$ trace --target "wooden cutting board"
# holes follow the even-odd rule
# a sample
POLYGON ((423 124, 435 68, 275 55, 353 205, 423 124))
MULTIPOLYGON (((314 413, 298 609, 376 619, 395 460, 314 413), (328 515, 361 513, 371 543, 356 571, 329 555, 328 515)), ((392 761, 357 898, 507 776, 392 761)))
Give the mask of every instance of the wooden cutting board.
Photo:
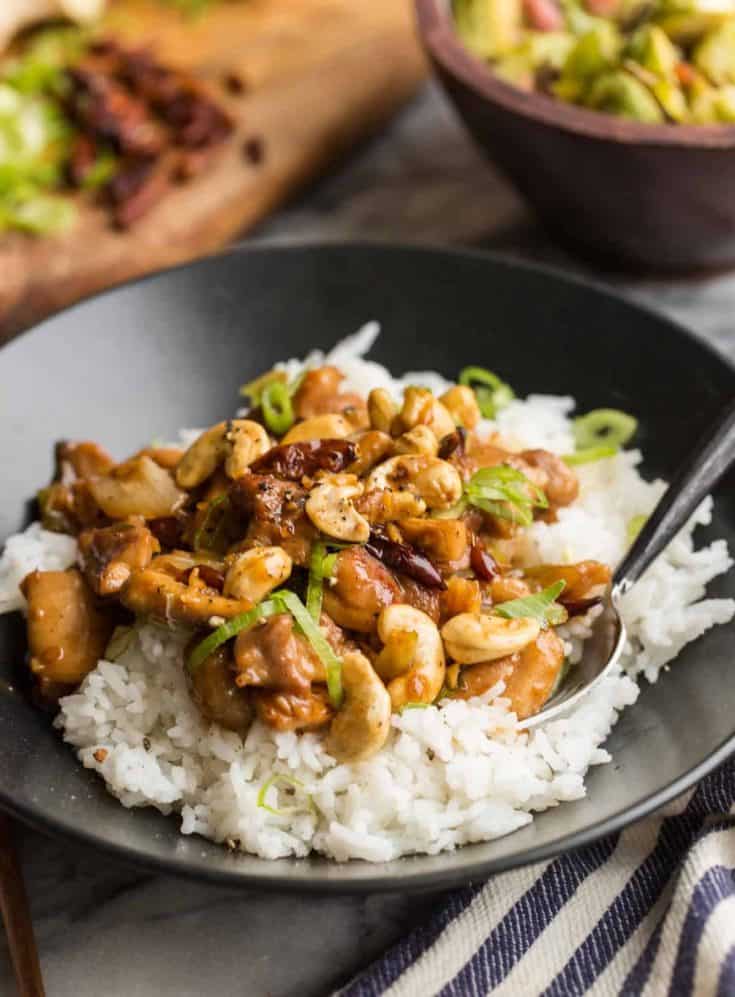
POLYGON ((62 236, 35 239, 15 234, 0 237, 0 342, 30 324, 84 296, 124 280, 217 250, 264 216, 361 139, 378 129, 415 91, 426 71, 414 33, 411 0, 223 0, 198 20, 185 19, 157 0, 116 0, 106 18, 111 33, 135 46, 152 40, 155 53, 165 62, 192 70, 210 82, 237 123, 236 133, 211 168, 188 184, 172 189, 159 205, 127 232, 114 231, 105 212, 82 198, 76 227, 62 236), (242 96, 227 95, 220 85, 225 73, 236 71, 248 86, 242 96), (263 139, 263 162, 253 165, 243 154, 243 144, 254 135, 263 139))

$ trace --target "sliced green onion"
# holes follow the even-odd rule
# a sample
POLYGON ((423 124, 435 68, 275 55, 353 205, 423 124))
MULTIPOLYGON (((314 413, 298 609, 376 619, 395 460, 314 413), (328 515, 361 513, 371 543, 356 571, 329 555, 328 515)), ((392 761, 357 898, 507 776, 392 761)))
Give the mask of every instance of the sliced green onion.
POLYGON ((497 412, 515 398, 512 388, 491 371, 478 366, 468 366, 461 371, 459 377, 459 384, 471 387, 475 394, 482 416, 489 419, 495 418, 497 412))
POLYGON ((457 519, 465 512, 469 501, 463 497, 460 501, 449 509, 443 510, 432 510, 430 514, 431 518, 436 519, 457 519))
POLYGON ((521 472, 508 465, 501 465, 481 469, 474 473, 465 487, 465 498, 472 505, 499 518, 509 520, 527 527, 533 522, 533 508, 548 508, 548 501, 543 491, 535 485, 521 472))
POLYGON ((632 416, 624 412, 614 409, 598 409, 590 412, 583 416, 574 419, 573 428, 577 451, 601 445, 621 448, 630 441, 637 429, 637 420, 632 416))
POLYGON ((227 493, 223 493, 210 501, 201 525, 194 535, 193 540, 193 547, 195 551, 206 550, 210 551, 216 549, 217 538, 225 515, 229 507, 229 497, 227 493))
POLYGON ((432 705, 431 703, 417 702, 411 701, 404 704, 401 708, 399 712, 401 713, 407 710, 421 709, 425 709, 432 705))
POLYGON ((266 386, 261 395, 261 403, 265 423, 268 429, 277 436, 283 436, 293 424, 295 417, 288 386, 281 381, 273 381, 266 386))
POLYGON ((317 540, 313 545, 311 550, 306 599, 306 607, 313 620, 318 624, 321 612, 323 592, 324 564, 327 556, 325 543, 317 540))
POLYGON ((281 604, 291 613, 299 627, 324 665, 327 676, 327 684, 330 700, 337 709, 341 704, 343 695, 341 674, 342 664, 298 595, 290 590, 281 590, 273 595, 273 600, 281 604))
MULTIPOLYGON (((257 807, 262 809, 276 816, 287 816, 303 812, 300 807, 274 808, 267 804, 267 794, 272 787, 277 787, 282 784, 289 787, 303 789, 304 785, 300 780, 287 774, 280 773, 272 776, 262 785, 257 798, 257 807)), ((308 794, 307 798, 310 811, 316 812, 316 808, 312 797, 308 794)))
POLYGON ((238 615, 227 621, 216 629, 196 646, 189 655, 188 668, 192 672, 220 646, 244 630, 250 628, 263 619, 283 611, 280 600, 273 598, 259 604, 249 611, 238 615))
POLYGON ((642 513, 631 518, 626 527, 626 534, 628 542, 632 544, 635 540, 647 521, 648 517, 642 513))
POLYGON ((262 394, 266 387, 275 382, 279 382, 285 384, 287 379, 284 371, 274 369, 269 371, 240 387, 239 391, 240 395, 248 399, 252 407, 257 407, 260 403, 262 394))
POLYGON ((323 579, 331 579, 333 575, 338 555, 338 552, 328 554, 324 557, 322 570, 323 570, 323 579))
POLYGON ((87 172, 82 181, 81 188, 88 191, 97 189, 108 182, 115 173, 118 167, 118 160, 116 156, 110 152, 104 152, 98 156, 96 160, 87 172))
POLYGON ((494 606, 494 613, 509 619, 518 618, 535 618, 544 626, 548 624, 557 625, 567 620, 567 614, 563 607, 556 604, 556 600, 567 584, 561 579, 542 591, 529 596, 504 602, 494 606))
POLYGON ((609 445, 597 445, 578 450, 572 454, 564 455, 563 460, 570 466, 582 465, 615 456, 618 452, 618 447, 609 445))
POLYGON ((132 644, 135 634, 134 628, 129 626, 116 626, 113 631, 104 653, 104 660, 115 662, 125 653, 132 644))

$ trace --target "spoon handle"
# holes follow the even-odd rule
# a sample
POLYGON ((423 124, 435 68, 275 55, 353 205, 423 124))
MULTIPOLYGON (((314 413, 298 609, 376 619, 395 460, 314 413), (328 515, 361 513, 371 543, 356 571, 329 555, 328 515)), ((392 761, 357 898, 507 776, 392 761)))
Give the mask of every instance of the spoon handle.
POLYGON ((731 402, 724 413, 699 441, 688 457, 680 466, 667 489, 616 571, 613 581, 614 588, 622 595, 634 584, 685 524, 702 500, 711 490, 735 460, 735 402, 731 402))

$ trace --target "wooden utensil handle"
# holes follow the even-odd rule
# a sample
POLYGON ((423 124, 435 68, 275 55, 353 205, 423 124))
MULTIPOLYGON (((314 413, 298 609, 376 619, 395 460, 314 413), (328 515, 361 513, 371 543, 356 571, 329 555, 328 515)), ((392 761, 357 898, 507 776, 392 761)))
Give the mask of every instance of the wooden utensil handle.
POLYGON ((44 997, 44 989, 28 901, 19 860, 13 839, 12 824, 7 816, 0 814, 0 908, 5 927, 10 955, 20 997, 44 997))

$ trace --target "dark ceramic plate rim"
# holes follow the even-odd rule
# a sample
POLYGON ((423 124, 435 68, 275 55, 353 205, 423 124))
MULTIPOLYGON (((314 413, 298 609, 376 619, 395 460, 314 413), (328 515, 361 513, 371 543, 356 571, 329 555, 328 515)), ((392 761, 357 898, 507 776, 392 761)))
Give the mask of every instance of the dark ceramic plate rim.
POLYGON ((575 133, 613 142, 698 148, 729 149, 735 145, 735 125, 679 125, 669 124, 651 125, 600 113, 539 94, 526 92, 503 81, 483 61, 471 54, 462 42, 454 27, 449 0, 415 0, 418 27, 425 46, 436 62, 486 98, 526 117, 575 133))
MULTIPOLYGON (((316 865, 309 879, 292 879, 288 874, 276 873, 268 860, 262 860, 262 872, 233 872, 218 868, 194 868, 176 855, 162 859, 143 854, 129 846, 118 845, 64 820, 40 816, 31 806, 20 806, 0 789, 0 808, 43 833, 67 837, 76 842, 89 845, 139 868, 194 880, 244 889, 255 887, 283 893, 338 894, 357 894, 403 890, 419 891, 445 888, 486 878, 491 875, 551 858, 584 847, 645 817, 683 793, 726 760, 735 750, 735 730, 703 760, 655 792, 605 819, 547 844, 524 849, 511 855, 492 859, 474 859, 469 848, 459 871, 455 868, 438 868, 429 872, 411 873, 409 856, 405 858, 406 872, 400 875, 380 873, 381 864, 372 865, 376 872, 356 879, 334 879, 334 871, 339 865, 324 859, 323 871, 316 865)), ((666 316, 615 293, 596 281, 569 274, 554 266, 519 261, 500 254, 476 250, 394 244, 380 241, 236 246, 225 252, 122 283, 99 294, 90 296, 56 313, 50 320, 130 287, 146 284, 164 275, 233 255, 266 254, 275 256, 323 249, 384 250, 412 255, 441 255, 453 258, 492 262, 496 265, 542 275, 572 286, 591 290, 605 298, 620 302, 666 326, 670 335, 690 341, 714 357, 735 375, 735 364, 710 344, 666 316)), ((10 342, 43 329, 48 319, 22 332, 10 342)), ((462 856, 461 849, 449 854, 462 856)), ((434 859, 441 864, 442 852, 434 859)), ((309 859, 296 860, 307 864, 309 859)))

